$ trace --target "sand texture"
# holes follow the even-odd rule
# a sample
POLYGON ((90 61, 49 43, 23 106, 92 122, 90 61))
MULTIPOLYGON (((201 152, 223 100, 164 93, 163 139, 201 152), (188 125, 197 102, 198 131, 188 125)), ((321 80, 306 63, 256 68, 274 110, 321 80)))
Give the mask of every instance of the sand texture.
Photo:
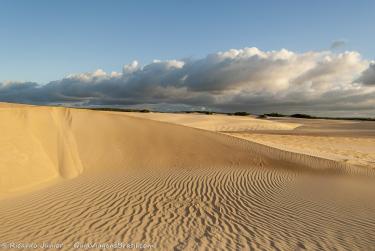
POLYGON ((335 129, 313 128, 304 121, 278 121, 220 115, 136 114, 51 107, 0 104, 0 243, 64 243, 63 250, 74 250, 73 243, 112 243, 116 242, 149 244, 155 250, 375 250, 375 202, 373 194, 375 190, 372 147, 371 124, 361 129, 361 138, 350 134, 350 129, 335 129), (343 130, 336 135, 328 130, 343 130), (332 142, 338 139, 336 148, 332 142))

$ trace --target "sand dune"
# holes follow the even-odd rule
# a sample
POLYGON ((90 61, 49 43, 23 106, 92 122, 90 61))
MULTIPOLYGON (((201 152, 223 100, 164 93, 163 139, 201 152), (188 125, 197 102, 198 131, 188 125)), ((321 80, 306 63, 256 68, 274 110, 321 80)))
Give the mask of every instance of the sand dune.
POLYGON ((1 144, 4 149, 1 153, 3 178, 4 180, 1 191, 6 193, 56 178, 74 178, 84 171, 121 169, 136 168, 142 171, 150 166, 154 169, 193 166, 224 166, 240 158, 252 164, 256 163, 248 155, 247 151, 238 144, 233 149, 231 155, 224 154, 233 146, 227 142, 234 139, 217 135, 213 133, 203 133, 193 129, 133 118, 116 113, 103 113, 92 111, 53 107, 13 107, 1 109, 3 139, 1 144))
POLYGON ((247 116, 232 116, 216 114, 217 115, 191 114, 165 113, 150 112, 152 113, 141 113, 136 112, 132 113, 128 113, 129 116, 144 118, 187 126, 211 131, 236 131, 259 130, 291 130, 301 126, 297 123, 280 122, 274 121, 262 120, 247 116))
POLYGON ((276 148, 285 150, 291 152, 299 153, 323 158, 365 167, 368 168, 375 169, 375 138, 359 138, 354 135, 350 137, 314 136, 292 135, 258 134, 252 133, 230 133, 230 135, 246 139, 276 148))
MULTIPOLYGON (((246 116, 247 117, 222 115, 180 114, 154 113, 129 113, 130 116, 140 117, 160 121, 168 122, 201 129, 220 132, 229 135, 261 144, 260 148, 263 149, 263 154, 267 154, 294 162, 295 164, 308 166, 314 168, 319 167, 324 169, 328 166, 338 166, 338 169, 345 169, 351 172, 368 172, 352 166, 358 166, 366 168, 375 169, 375 123, 371 122, 360 122, 356 121, 311 119, 280 118, 267 120, 246 116), (351 164, 348 169, 344 163, 351 164), (262 146, 267 146, 271 147, 270 149, 262 146)), ((252 149, 260 149, 257 145, 252 149)))
MULTIPOLYGON (((318 157, 295 153, 218 133, 130 116, 126 113, 103 112, 52 107, 42 107, 2 104, 0 108, 0 148, 1 191, 0 210, 0 240, 4 243, 64 243, 63 250, 72 250, 74 243, 110 243, 119 242, 148 244, 155 250, 370 250, 375 246, 375 223, 374 176, 370 169, 363 171, 347 163, 342 163, 318 157)), ((271 121, 267 121, 273 129, 284 127, 271 121)), ((260 126, 248 124, 248 128, 265 128, 262 121, 260 126)), ((226 125, 209 125, 213 128, 222 128, 226 125)), ((230 122, 232 128, 241 128, 230 122)))

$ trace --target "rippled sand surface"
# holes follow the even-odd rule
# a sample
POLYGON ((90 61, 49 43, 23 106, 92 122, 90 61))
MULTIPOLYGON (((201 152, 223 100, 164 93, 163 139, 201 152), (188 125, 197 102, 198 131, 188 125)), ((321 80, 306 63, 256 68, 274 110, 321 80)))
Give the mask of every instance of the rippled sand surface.
MULTIPOLYGON (((0 151, 1 188, 0 193, 0 239, 2 243, 64 243, 63 250, 72 250, 74 243, 112 243, 116 242, 148 244, 154 250, 373 250, 375 246, 375 202, 373 194, 375 190, 373 169, 319 156, 314 156, 253 141, 219 133, 168 123, 133 117, 126 113, 103 112, 52 107, 39 107, 2 104, 0 108, 1 125, 0 146, 7 151, 0 151)), ((276 124, 271 130, 286 127, 276 124)), ((247 129, 256 127, 248 125, 247 129)))

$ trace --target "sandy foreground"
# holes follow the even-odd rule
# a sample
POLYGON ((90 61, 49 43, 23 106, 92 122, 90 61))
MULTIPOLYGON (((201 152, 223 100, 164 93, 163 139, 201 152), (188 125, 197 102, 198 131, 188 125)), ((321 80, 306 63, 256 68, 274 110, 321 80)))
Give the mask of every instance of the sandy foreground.
POLYGON ((157 250, 375 250, 375 184, 374 179, 375 123, 369 122, 285 120, 261 120, 256 118, 215 115, 106 112, 66 108, 0 104, 0 248, 11 249, 114 250, 116 246, 124 249, 137 248, 157 250))

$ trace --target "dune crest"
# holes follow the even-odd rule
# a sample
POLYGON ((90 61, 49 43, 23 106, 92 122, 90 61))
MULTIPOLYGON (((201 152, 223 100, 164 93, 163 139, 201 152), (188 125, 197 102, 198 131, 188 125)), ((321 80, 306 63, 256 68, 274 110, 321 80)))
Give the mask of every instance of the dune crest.
POLYGON ((1 158, 4 164, 1 165, 2 179, 0 194, 19 190, 23 187, 27 188, 36 185, 59 178, 72 178, 77 176, 82 173, 83 169, 77 149, 75 138, 71 130, 71 125, 72 119, 70 109, 64 108, 45 107, 21 106, 8 106, 2 105, 0 109, 0 117, 2 121, 0 128, 2 132, 1 141, 1 145, 4 149, 1 153, 1 158))
POLYGON ((197 114, 191 114, 163 113, 154 112, 148 113, 143 113, 133 112, 127 114, 130 116, 149 119, 177 124, 211 131, 215 131, 222 132, 231 131, 264 130, 293 130, 301 125, 297 123, 280 122, 256 119, 257 118, 246 116, 232 116, 220 114, 211 115, 197 114))
POLYGON ((0 111, 3 135, 7 135, 8 142, 2 139, 2 145, 15 147, 14 149, 20 156, 9 154, 9 151, 2 151, 2 160, 9 164, 0 166, 3 173, 2 178, 12 182, 2 182, 1 193, 13 191, 25 186, 29 187, 55 178, 73 178, 89 171, 107 171, 118 168, 123 169, 146 169, 151 167, 155 169, 164 169, 174 167, 182 168, 194 166, 224 166, 237 161, 241 165, 257 165, 257 161, 248 154, 248 150, 234 139, 208 132, 203 132, 188 128, 130 117, 119 114, 103 113, 99 112, 58 107, 14 106, 3 106, 0 111), (32 162, 27 159, 20 163, 21 155, 34 157, 36 161, 32 162), (15 146, 12 140, 20 136, 24 139, 15 146), (30 177, 30 168, 33 168, 34 177, 30 177), (24 148, 30 148, 30 152, 24 152, 24 148), (16 173, 12 170, 16 167, 19 169, 16 173), (223 154, 230 150, 231 154, 223 154))
POLYGON ((77 176, 83 172, 83 168, 78 151, 76 141, 74 136, 71 130, 72 119, 72 115, 70 109, 64 108, 53 108, 53 111, 51 111, 51 115, 54 123, 57 130, 57 136, 58 140, 57 147, 58 167, 60 175, 65 178, 72 178, 77 176))

